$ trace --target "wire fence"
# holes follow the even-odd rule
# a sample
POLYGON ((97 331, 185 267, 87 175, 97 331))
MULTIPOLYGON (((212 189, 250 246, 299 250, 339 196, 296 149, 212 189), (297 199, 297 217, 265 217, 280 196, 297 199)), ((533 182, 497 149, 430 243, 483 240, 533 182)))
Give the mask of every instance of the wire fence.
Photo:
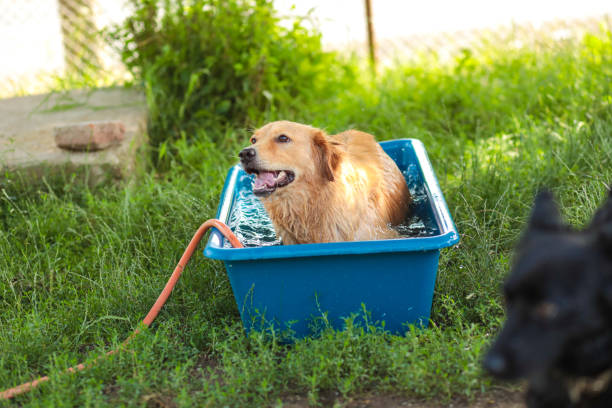
POLYGON ((62 77, 80 78, 78 82, 90 84, 101 83, 107 80, 126 77, 126 71, 121 63, 119 54, 103 39, 102 30, 110 24, 119 22, 130 12, 125 0, 0 0, 0 47, 0 96, 7 96, 34 93, 45 90, 62 77))
POLYGON ((466 49, 476 52, 484 46, 489 45, 516 48, 528 47, 533 49, 546 48, 564 43, 580 41, 588 33, 601 34, 603 30, 612 30, 612 18, 608 15, 601 16, 579 19, 560 19, 537 24, 524 23, 501 26, 494 29, 480 29, 424 35, 379 39, 377 46, 377 56, 381 64, 387 64, 400 60, 409 59, 424 53, 434 53, 442 59, 447 59, 466 49))
POLYGON ((92 71, 94 72, 102 65, 99 57, 100 49, 100 38, 95 18, 95 5, 93 0, 58 0, 58 10, 60 18, 63 44, 65 65, 68 71, 78 72, 86 75, 90 75, 92 71))
MULTIPOLYGON (((48 86, 46 79, 51 74, 57 77, 70 76, 88 79, 88 84, 104 78, 114 80, 125 78, 127 73, 116 50, 110 47, 100 35, 102 29, 125 18, 130 11, 126 0, 0 0, 0 60, 0 97, 37 92, 48 86)), ((601 32, 602 27, 611 30, 612 22, 610 16, 603 15, 590 18, 557 20, 541 24, 515 24, 487 30, 477 29, 458 32, 404 36, 398 35, 388 38, 376 38, 376 53, 379 64, 387 65, 399 60, 405 60, 425 52, 434 52, 442 58, 451 56, 466 48, 473 49, 484 42, 495 45, 506 44, 517 47, 526 46, 535 47, 557 41, 573 41, 582 37, 586 32, 601 32)), ((368 52, 367 37, 341 46, 341 50, 354 52, 365 57, 368 52)), ((365 26, 365 14, 361 21, 349 22, 365 26)), ((374 33, 376 33, 376 25, 385 23, 374 19, 374 33)), ((338 45, 328 44, 329 48, 338 48, 338 45)), ((375 11, 377 0, 372 0, 375 11)))

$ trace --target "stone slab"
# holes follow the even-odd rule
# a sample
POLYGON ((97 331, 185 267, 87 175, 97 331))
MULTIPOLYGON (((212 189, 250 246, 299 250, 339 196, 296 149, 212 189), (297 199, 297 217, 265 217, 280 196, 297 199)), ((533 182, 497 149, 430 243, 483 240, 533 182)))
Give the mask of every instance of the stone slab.
POLYGON ((92 90, 78 90, 66 92, 4 99, 0 100, 0 170, 9 172, 25 170, 36 175, 53 168, 74 168, 86 167, 101 176, 110 172, 113 178, 124 178, 134 170, 138 150, 146 141, 147 112, 144 95, 136 90, 120 88, 107 88, 92 90), (100 151, 71 151, 60 148, 55 141, 55 129, 84 123, 88 122, 121 122, 124 126, 125 132, 123 141, 100 151))

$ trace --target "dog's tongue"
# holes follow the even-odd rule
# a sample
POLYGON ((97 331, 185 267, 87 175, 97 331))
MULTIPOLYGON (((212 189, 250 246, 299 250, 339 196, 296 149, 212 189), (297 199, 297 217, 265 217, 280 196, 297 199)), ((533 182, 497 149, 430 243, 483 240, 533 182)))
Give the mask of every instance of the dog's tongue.
POLYGON ((260 172, 255 179, 253 187, 255 191, 256 190, 275 187, 277 180, 274 172, 260 172))

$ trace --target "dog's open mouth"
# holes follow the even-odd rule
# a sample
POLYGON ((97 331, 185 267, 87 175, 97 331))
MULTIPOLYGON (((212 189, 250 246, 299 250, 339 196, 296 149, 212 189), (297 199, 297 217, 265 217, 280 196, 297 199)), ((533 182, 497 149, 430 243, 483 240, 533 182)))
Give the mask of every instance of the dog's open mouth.
POLYGON ((249 172, 255 174, 256 176, 253 186, 253 193, 258 196, 266 196, 272 193, 278 188, 286 186, 295 180, 295 175, 292 171, 286 170, 269 171, 267 170, 258 170, 250 169, 249 172))

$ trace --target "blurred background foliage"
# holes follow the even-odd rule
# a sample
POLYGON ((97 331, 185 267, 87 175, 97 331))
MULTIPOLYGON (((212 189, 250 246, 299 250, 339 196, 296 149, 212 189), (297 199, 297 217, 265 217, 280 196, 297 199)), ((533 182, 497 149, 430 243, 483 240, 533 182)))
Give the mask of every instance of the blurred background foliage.
POLYGON ((609 27, 602 26, 600 34, 587 34, 576 41, 555 41, 543 38, 537 47, 492 43, 485 37, 471 47, 461 49, 450 58, 443 58, 434 51, 420 54, 407 61, 380 67, 376 81, 362 61, 345 53, 323 50, 320 33, 304 23, 306 17, 280 18, 271 0, 130 0, 135 12, 122 23, 109 31, 108 39, 121 47, 122 59, 138 83, 144 85, 150 114, 149 132, 156 164, 162 169, 179 155, 176 145, 189 146, 206 135, 205 139, 221 145, 231 136, 245 141, 248 130, 274 119, 289 118, 337 131, 347 126, 370 130, 380 138, 431 135, 445 135, 451 153, 458 153, 456 148, 479 138, 513 131, 524 118, 540 122, 586 120, 607 112, 610 102, 605 98, 592 98, 593 94, 609 95, 612 74, 609 27))
POLYGON ((109 38, 122 44, 121 54, 124 62, 136 79, 145 85, 151 119, 149 133, 154 146, 183 137, 192 139, 197 129, 250 126, 259 122, 264 112, 273 113, 281 106, 285 111, 294 110, 305 104, 312 104, 325 93, 336 92, 355 75, 355 67, 337 53, 323 50, 319 33, 306 29, 298 18, 281 24, 271 0, 131 0, 135 12, 120 25, 111 30, 109 38))

